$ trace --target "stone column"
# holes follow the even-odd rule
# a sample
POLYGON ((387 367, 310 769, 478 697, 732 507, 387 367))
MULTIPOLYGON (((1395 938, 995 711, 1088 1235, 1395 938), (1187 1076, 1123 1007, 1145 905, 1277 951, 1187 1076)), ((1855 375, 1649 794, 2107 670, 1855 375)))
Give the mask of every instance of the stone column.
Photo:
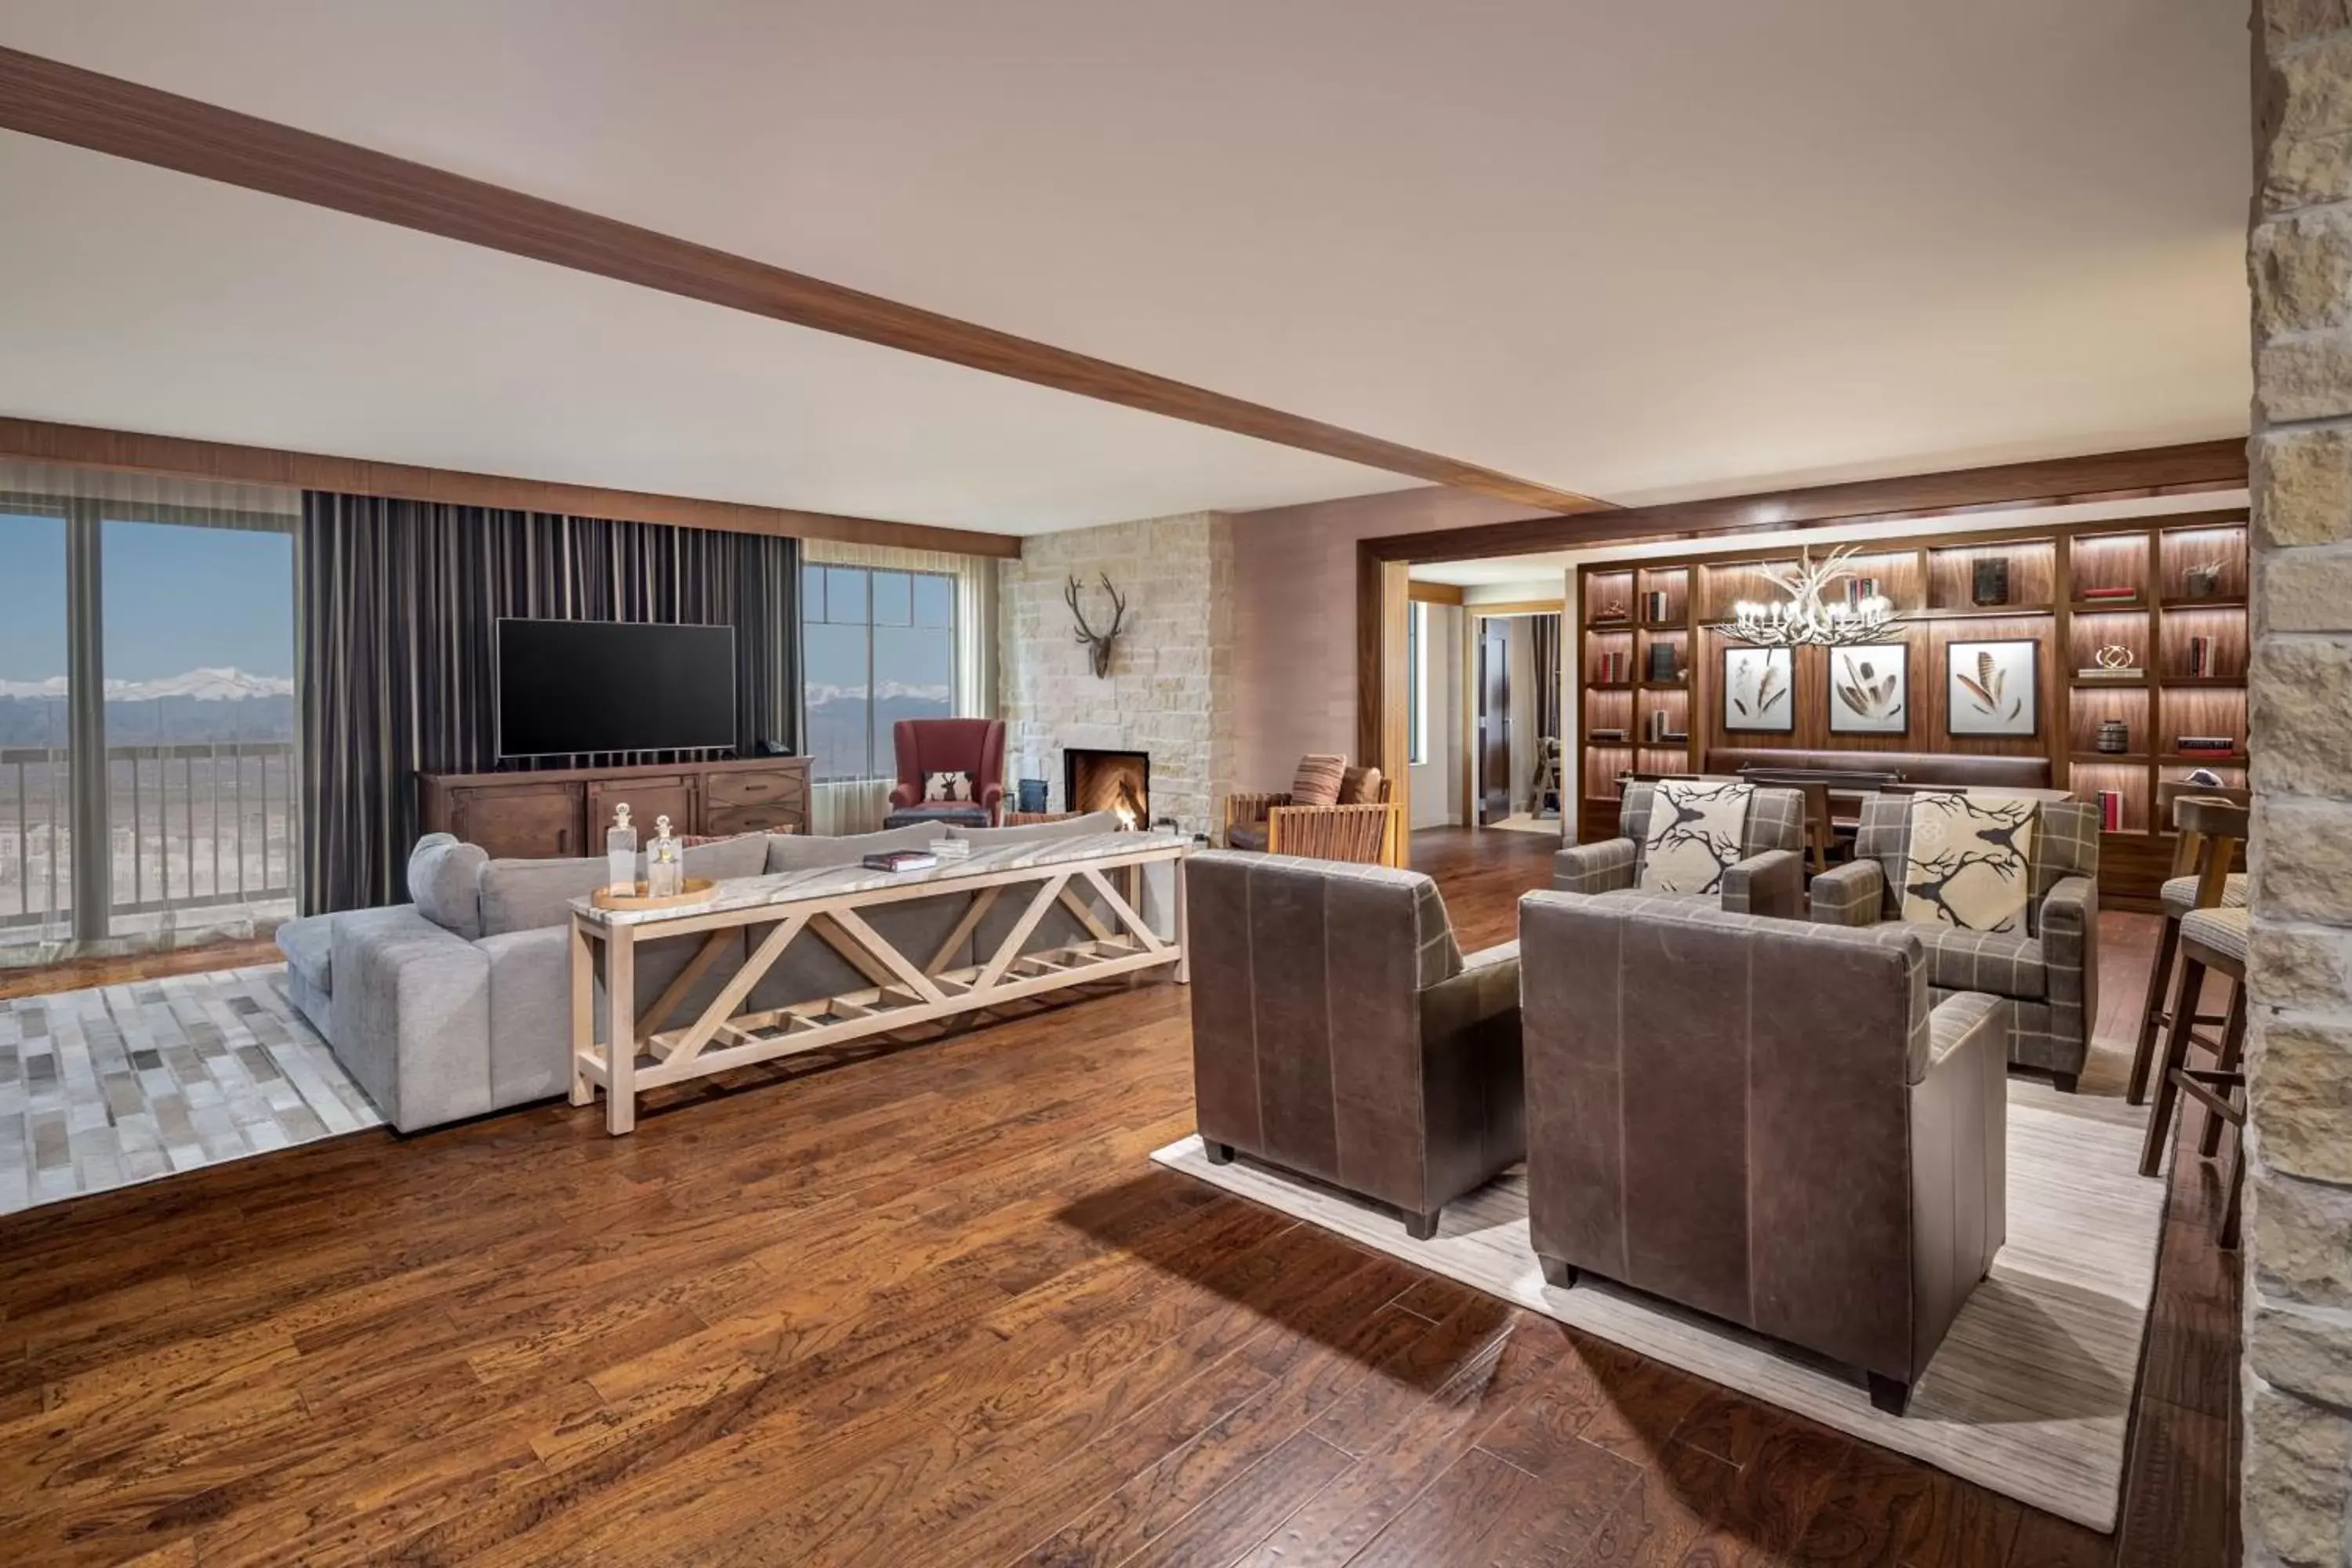
POLYGON ((2256 17, 2256 193, 2249 256, 2253 300, 2254 430, 2251 457, 2254 646, 2249 681, 2254 810, 2245 1310, 2243 1530, 2249 1563, 2341 1567, 2352 1537, 2352 4, 2345 0, 2258 0, 2256 17))

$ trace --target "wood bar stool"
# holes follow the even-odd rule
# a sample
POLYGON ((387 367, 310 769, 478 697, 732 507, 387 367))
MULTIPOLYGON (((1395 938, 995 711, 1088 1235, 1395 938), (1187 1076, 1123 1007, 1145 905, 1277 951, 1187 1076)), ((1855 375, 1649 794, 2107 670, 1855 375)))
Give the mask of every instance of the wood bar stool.
POLYGON ((2209 1158, 2218 1152, 2221 1125, 2225 1121, 2238 1129, 2221 1237, 2223 1248, 2237 1247, 2244 1159, 2245 1080, 2241 1068, 2247 1012, 2244 979, 2252 916, 2246 908, 2194 909, 2180 920, 2177 942, 2181 963, 2180 997, 2173 1008, 2141 1163, 2143 1175, 2158 1175, 2171 1132, 2171 1115, 2180 1094, 2196 1100, 2207 1112, 2199 1152, 2209 1158), (2187 1065, 2193 1024, 2193 1001, 2210 971, 2221 973, 2233 980, 2232 997, 2213 1068, 2202 1069, 2187 1065))
MULTIPOLYGON (((2243 907, 2247 900, 2247 878, 2229 870, 2248 834, 2247 792, 2169 784, 2160 787, 2167 795, 2177 837, 2173 876, 2161 886, 2161 900, 2164 921, 2151 970, 2126 1093, 2127 1104, 2143 1103, 2159 1034, 2169 1026, 2174 999, 2173 974, 2181 919, 2195 908, 2243 907)), ((2210 1026, 2225 1021, 2217 1015, 2199 1015, 2191 1023, 2210 1026)), ((2185 986, 2179 992, 2193 1009, 2198 993, 2185 986)), ((2200 1036, 2200 1043, 2211 1047, 2211 1039, 2200 1036)))

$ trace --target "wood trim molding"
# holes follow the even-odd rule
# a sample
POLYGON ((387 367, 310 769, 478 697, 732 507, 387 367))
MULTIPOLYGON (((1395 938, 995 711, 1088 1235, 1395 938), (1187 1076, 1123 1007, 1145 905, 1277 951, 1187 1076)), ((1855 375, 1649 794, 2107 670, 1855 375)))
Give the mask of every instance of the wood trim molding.
POLYGON ((1670 537, 1690 537, 1808 527, 1865 519, 1916 518, 1995 506, 2137 497, 2245 484, 2248 473, 2245 439, 2232 438, 1780 490, 1374 538, 1361 546, 1378 559, 1425 563, 1545 552, 1670 537))
POLYGON ((0 127, 1001 375, 1390 471, 1562 511, 1590 510, 1605 502, 971 323, 404 159, 20 51, 0 48, 0 127))
POLYGON ((1017 536, 375 461, 0 416, 0 456, 74 466, 446 503, 555 513, 1003 558, 1018 558, 1023 541, 1017 536))
POLYGON ((1564 599, 1485 603, 1465 603, 1465 613, 1474 617, 1487 617, 1564 613, 1564 599))
POLYGON ((1409 584, 1409 598, 1412 602, 1460 606, 1465 601, 1465 592, 1461 586, 1454 584, 1417 581, 1411 581, 1409 584))

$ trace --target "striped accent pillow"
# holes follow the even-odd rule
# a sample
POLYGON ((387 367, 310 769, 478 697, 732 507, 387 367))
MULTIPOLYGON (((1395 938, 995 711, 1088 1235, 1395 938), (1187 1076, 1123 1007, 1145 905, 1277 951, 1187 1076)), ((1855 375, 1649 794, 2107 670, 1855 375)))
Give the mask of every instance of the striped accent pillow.
POLYGON ((1345 756, 1310 753, 1302 757, 1290 791, 1293 805, 1306 806, 1328 806, 1337 805, 1347 765, 1345 756))

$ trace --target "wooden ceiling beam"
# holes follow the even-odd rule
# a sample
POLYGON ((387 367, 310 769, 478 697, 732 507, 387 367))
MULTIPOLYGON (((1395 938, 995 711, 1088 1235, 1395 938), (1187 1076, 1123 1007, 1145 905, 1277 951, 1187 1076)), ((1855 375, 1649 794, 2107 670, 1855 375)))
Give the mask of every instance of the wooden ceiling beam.
POLYGON ((386 462, 0 416, 0 457, 79 467, 499 509, 555 513, 1003 558, 1018 558, 1023 541, 1017 536, 386 462))
POLYGON ((0 48, 0 127, 17 132, 1018 380, 1389 471, 1567 513, 1594 510, 1605 502, 993 330, 351 143, 19 51, 0 48))

